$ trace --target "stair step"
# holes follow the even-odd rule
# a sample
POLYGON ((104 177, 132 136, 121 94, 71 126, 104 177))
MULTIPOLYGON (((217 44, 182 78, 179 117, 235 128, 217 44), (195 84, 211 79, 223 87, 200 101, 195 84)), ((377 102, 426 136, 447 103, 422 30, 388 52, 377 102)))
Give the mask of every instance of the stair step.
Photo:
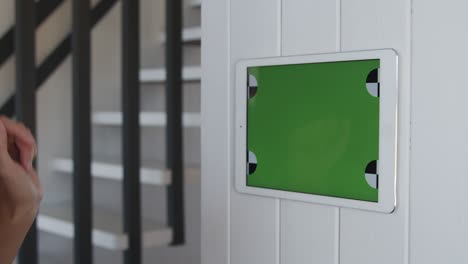
MULTIPOLYGON (((93 222, 92 239, 93 245, 99 247, 111 250, 122 251, 128 249, 128 236, 123 230, 123 218, 121 215, 100 209, 93 209, 93 222)), ((37 220, 38 230, 66 238, 74 239, 74 225, 72 215, 72 206, 69 204, 61 204, 59 205, 46 205, 41 207, 37 220)), ((152 247, 165 246, 170 244, 172 240, 172 229, 163 224, 146 219, 142 219, 142 245, 147 248, 152 247)))
MULTIPOLYGON (((186 28, 182 30, 182 41, 185 43, 193 44, 198 43, 200 43, 201 39, 202 36, 200 35, 202 34, 201 27, 197 26, 198 27, 192 27, 186 28)), ((161 43, 165 43, 166 41, 166 35, 165 33, 161 33, 160 37, 160 41, 161 43)))
POLYGON ((202 0, 191 0, 190 3, 191 6, 195 8, 200 8, 202 4, 202 0))
MULTIPOLYGON (((140 171, 140 180, 141 184, 160 186, 165 186, 171 184, 171 172, 164 166, 164 162, 160 161, 143 161, 141 170, 140 171)), ((121 164, 110 159, 106 159, 100 158, 99 161, 93 161, 91 166, 92 170, 92 177, 117 181, 122 181, 123 177, 123 169, 121 164)), ((51 166, 54 171, 71 174, 73 171, 73 160, 68 158, 57 158, 52 161, 51 166)), ((200 169, 194 166, 185 167, 185 177, 189 180, 197 178, 200 174, 200 169)))
MULTIPOLYGON (((151 185, 169 185, 171 182, 171 176, 169 171, 163 167, 161 163, 153 167, 142 167, 140 173, 141 183, 151 185)), ((112 180, 121 181, 123 178, 123 169, 121 164, 109 162, 99 161, 93 161, 91 166, 92 172, 93 177, 112 180)), ((52 169, 59 172, 68 173, 73 173, 73 160, 65 158, 59 158, 52 161, 52 169)))
MULTIPOLYGON (((98 125, 115 126, 121 126, 123 121, 122 120, 122 112, 95 112, 92 117, 93 123, 98 125)), ((146 127, 162 127, 166 126, 166 113, 160 112, 140 112, 140 125, 146 127)), ((200 113, 183 113, 183 127, 201 127, 201 117, 200 113)))
MULTIPOLYGON (((144 83, 156 83, 165 82, 166 80, 166 70, 163 68, 157 68, 153 69, 144 69, 140 71, 140 81, 144 83)), ((189 82, 193 82, 200 81, 201 79, 201 67, 197 66, 186 66, 188 67, 184 67, 182 71, 182 75, 183 81, 189 82)))

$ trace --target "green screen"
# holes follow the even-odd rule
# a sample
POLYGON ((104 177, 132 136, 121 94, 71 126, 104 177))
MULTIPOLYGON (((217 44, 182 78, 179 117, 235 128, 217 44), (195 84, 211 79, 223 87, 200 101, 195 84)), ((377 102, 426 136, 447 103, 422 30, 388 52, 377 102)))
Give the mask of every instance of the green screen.
POLYGON ((372 161, 378 161, 379 143, 379 97, 371 94, 367 88, 371 72, 378 72, 380 60, 369 60, 252 67, 248 68, 248 75, 255 77, 257 84, 256 94, 248 100, 247 109, 248 126, 247 131, 248 150, 256 156, 256 169, 247 176, 248 186, 336 197, 374 202, 378 202, 378 175, 376 188, 369 185, 365 178, 366 169, 372 161))

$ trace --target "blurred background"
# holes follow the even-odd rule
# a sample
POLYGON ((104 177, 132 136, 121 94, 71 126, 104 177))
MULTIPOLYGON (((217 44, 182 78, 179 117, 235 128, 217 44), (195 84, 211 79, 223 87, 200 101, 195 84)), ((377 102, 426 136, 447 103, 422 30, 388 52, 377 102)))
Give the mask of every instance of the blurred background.
MULTIPOLYGON (((184 202, 182 220, 185 230, 184 242, 172 246, 174 232, 169 211, 168 188, 173 182, 166 160, 167 136, 166 121, 166 76, 165 59, 167 38, 166 33, 166 8, 164 0, 141 0, 139 4, 139 44, 140 48, 139 87, 132 87, 140 91, 140 114, 141 162, 140 176, 142 263, 177 264, 200 263, 200 50, 201 30, 200 26, 201 0, 186 0, 181 7, 182 20, 180 54, 183 58, 182 73, 182 135, 184 169, 182 186, 184 192, 171 197, 181 197, 184 202)), ((35 55, 36 67, 49 73, 46 79, 42 73, 36 74, 36 132, 39 150, 37 166, 45 192, 44 198, 37 222, 37 246, 39 263, 56 264, 73 263, 74 233, 75 227, 73 217, 73 107, 74 102, 72 57, 70 52, 59 45, 72 31, 73 8, 72 0, 40 0, 31 1, 36 8, 35 55), (64 54, 61 61, 54 57, 54 52, 64 54)), ((92 212, 93 221, 92 234, 92 246, 94 263, 138 263, 138 261, 124 261, 124 253, 129 249, 129 240, 124 224, 125 215, 124 208, 122 152, 123 133, 122 102, 122 53, 124 48, 122 44, 122 1, 93 0, 90 7, 90 20, 96 22, 90 33, 91 40, 90 51, 91 130, 92 212)), ((0 102, 2 113, 16 116, 14 109, 8 103, 18 84, 15 80, 29 77, 19 77, 16 71, 18 54, 28 54, 20 51, 9 52, 8 45, 12 44, 11 29, 15 22, 15 2, 28 2, 9 0, 0 2, 0 52, 4 59, 0 60, 0 102)), ((20 263, 31 263, 20 258, 20 263)), ((26 250, 22 254, 33 254, 26 250)), ((23 18, 16 16, 16 22, 23 18)))

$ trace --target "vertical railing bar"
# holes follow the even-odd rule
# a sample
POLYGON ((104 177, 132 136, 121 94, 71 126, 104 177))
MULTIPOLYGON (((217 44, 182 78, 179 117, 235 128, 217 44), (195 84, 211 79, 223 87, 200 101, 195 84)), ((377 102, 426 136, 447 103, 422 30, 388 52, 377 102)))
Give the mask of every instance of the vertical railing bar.
POLYGON ((73 207, 74 229, 74 263, 79 264, 83 263, 92 264, 93 260, 92 243, 92 205, 91 156, 91 69, 90 25, 90 0, 73 0, 72 7, 72 61, 73 101, 73 166, 74 170, 73 181, 73 207))
MULTIPOLYGON (((0 66, 2 66, 5 61, 13 54, 15 48, 14 43, 15 26, 14 25, 0 37, 0 66)), ((34 27, 39 27, 45 20, 64 0, 41 0, 35 4, 36 6, 36 26, 34 27)))
POLYGON ((139 18, 139 0, 122 0, 122 98, 123 124, 122 153, 124 174, 123 185, 123 208, 124 230, 128 236, 128 248, 124 253, 124 264, 141 264, 142 260, 141 217, 140 174, 140 127, 139 123, 140 101, 140 92, 139 73, 140 63, 139 18))
MULTIPOLYGON (((54 73, 55 69, 66 59, 69 52, 71 48, 71 35, 67 35, 55 48, 47 57, 36 70, 37 70, 37 75, 36 90, 38 90, 43 83, 48 79, 50 75, 54 73)), ((93 9, 91 15, 91 21, 93 27, 104 17, 117 1, 118 0, 101 0, 93 9)), ((5 101, 4 105, 0 107, 0 113, 7 116, 11 117, 14 113, 15 101, 15 95, 13 94, 5 101)), ((0 51, 0 67, 2 63, 2 52, 0 51)), ((1 50, 2 45, 0 42, 0 50, 1 50)), ((49 0, 42 0, 47 1, 49 0)))
MULTIPOLYGON (((34 0, 15 0, 15 21, 16 25, 15 36, 16 62, 16 86, 17 94, 15 98, 16 104, 15 108, 17 120, 23 122, 35 135, 36 125, 36 103, 35 88, 36 82, 35 59, 35 35, 36 13, 34 0)), ((27 235, 18 256, 18 260, 20 264, 38 264, 37 233, 36 223, 34 222, 27 235)))
POLYGON ((166 65, 167 78, 166 82, 166 100, 167 122, 166 132, 167 142, 166 150, 167 168, 171 170, 172 180, 172 184, 168 187, 167 196, 167 204, 168 224, 173 230, 173 238, 172 245, 179 245, 185 243, 184 210, 184 192, 183 169, 183 149, 182 114, 182 47, 182 0, 166 0, 166 65))

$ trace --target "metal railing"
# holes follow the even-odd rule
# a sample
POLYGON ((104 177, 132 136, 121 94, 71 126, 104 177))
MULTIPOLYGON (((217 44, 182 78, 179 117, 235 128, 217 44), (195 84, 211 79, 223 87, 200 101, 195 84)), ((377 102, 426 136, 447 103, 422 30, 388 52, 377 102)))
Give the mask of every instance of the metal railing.
POLYGON ((182 123, 182 36, 181 32, 182 24, 182 0, 168 0, 166 3, 166 32, 167 36, 166 45, 166 67, 167 71, 166 98, 167 125, 166 129, 167 143, 166 153, 167 167, 171 170, 172 176, 172 184, 168 186, 167 198, 168 204, 167 208, 168 212, 168 222, 173 230, 173 245, 183 244, 185 240, 184 220, 183 199, 183 190, 184 186, 183 177, 183 146, 182 123))
MULTIPOLYGON (((65 60, 71 51, 71 33, 63 39, 36 69, 36 90, 40 88, 45 82, 65 60)), ((0 67, 14 52, 14 42, 13 35, 9 36, 15 31, 13 26, 0 40, 0 54, 6 54, 0 56, 0 67), (12 48, 9 48, 11 43, 12 48), (5 48, 6 51, 1 50, 5 48)), ((118 0, 101 0, 93 9, 91 12, 91 21, 93 27, 104 17, 117 1, 118 0)), ((0 114, 11 117, 14 115, 15 107, 15 93, 13 93, 0 108, 0 114)), ((41 10, 41 3, 51 1, 49 0, 42 0, 36 4, 36 8, 38 11, 43 10, 48 15, 52 14, 52 12, 58 5, 54 7, 49 10, 44 7, 41 10)), ((37 24, 36 28, 48 17, 44 17, 44 19, 37 24)), ((51 0, 56 1, 58 0, 51 0)))
POLYGON ((73 155, 73 209, 74 231, 74 255, 75 263, 93 263, 92 248, 92 191, 91 168, 91 68, 91 35, 90 0, 72 0, 72 35, 71 39, 72 45, 72 91, 73 97, 72 107, 73 123, 72 127, 73 139, 72 149, 73 155))
MULTIPOLYGON (((102 19, 118 0, 101 0, 91 11, 90 0, 73 0, 72 9, 72 33, 64 38, 36 69, 35 62, 35 29, 54 12, 64 0, 16 0, 16 15, 15 26, 11 27, 0 40, 0 68, 14 53, 16 57, 16 90, 0 109, 0 113, 10 117, 15 116, 34 131, 36 126, 36 92, 64 61, 68 55, 72 52, 73 64, 72 70, 73 76, 73 149, 74 171, 73 184, 74 242, 74 263, 93 263, 92 229, 91 120, 91 52, 91 29, 102 19)), ((128 235, 129 247, 124 253, 124 263, 129 264, 140 264, 142 260, 142 238, 140 178, 140 131, 139 116, 140 112, 139 73, 140 67, 139 0, 122 0, 122 103, 123 121, 122 134, 123 172, 123 207, 124 231, 128 235)), ((167 154, 167 167, 171 172, 172 182, 168 187, 167 209, 168 213, 168 223, 173 232, 172 246, 183 244, 185 240, 183 190, 182 93, 182 0, 167 0, 166 5, 166 69, 167 79, 166 90, 167 124, 166 128, 167 154)), ((18 256, 19 264, 38 264, 37 229, 35 223, 31 228, 18 256)))
POLYGON ((124 175, 123 184, 123 193, 124 229, 128 236, 129 247, 124 254, 124 262, 128 264, 133 262, 137 263, 141 263, 141 218, 140 183, 140 128, 139 123, 140 101, 139 82, 140 56, 139 47, 140 43, 139 24, 139 1, 131 0, 122 0, 122 98, 123 126, 122 151, 124 175))
MULTIPOLYGON (((36 10, 36 19, 35 23, 36 27, 40 26, 55 10, 64 0, 50 0, 48 1, 41 1, 36 4, 34 9, 36 10)), ((15 48, 14 45, 15 39, 14 41, 15 35, 15 26, 12 26, 3 36, 0 41, 0 67, 13 53, 15 48)))
MULTIPOLYGON (((34 0, 17 0, 15 10, 15 23, 16 25, 14 41, 16 53, 16 88, 17 94, 15 98, 15 110, 16 118, 30 128, 34 135, 36 128, 36 100, 35 85, 36 81, 35 58, 35 27, 36 9, 34 0)), ((37 249, 37 234, 36 223, 34 222, 27 235, 23 244, 22 248, 19 253, 18 259, 20 264, 27 263, 33 264, 37 263, 38 254, 37 249)))

